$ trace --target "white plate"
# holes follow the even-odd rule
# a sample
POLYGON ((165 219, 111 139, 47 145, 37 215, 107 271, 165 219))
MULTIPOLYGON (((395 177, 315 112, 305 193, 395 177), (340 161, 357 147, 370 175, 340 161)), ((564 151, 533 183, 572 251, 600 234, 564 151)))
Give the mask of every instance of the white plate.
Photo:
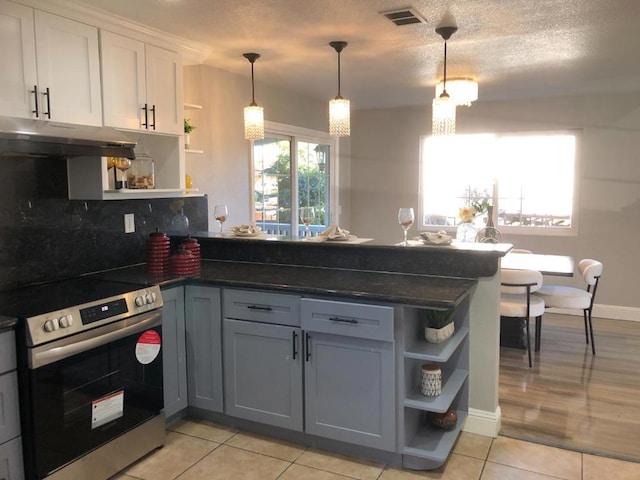
POLYGON ((238 233, 234 233, 234 236, 239 237, 256 237, 262 234, 262 232, 248 232, 244 233, 240 232, 238 233))
POLYGON ((348 236, 346 237, 336 237, 330 238, 332 237, 327 238, 327 241, 347 241, 353 239, 351 238, 355 238, 352 236, 348 236))

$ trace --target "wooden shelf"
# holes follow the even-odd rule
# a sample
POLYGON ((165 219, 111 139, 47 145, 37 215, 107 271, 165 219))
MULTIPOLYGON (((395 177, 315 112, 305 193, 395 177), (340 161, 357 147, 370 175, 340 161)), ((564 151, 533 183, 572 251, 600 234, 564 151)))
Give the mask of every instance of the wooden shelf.
POLYGON ((198 109, 198 110, 203 108, 202 105, 186 103, 182 106, 186 110, 198 109))
POLYGON ((190 149, 185 149, 185 153, 192 154, 203 154, 204 152, 204 150, 192 149, 188 148, 190 149))

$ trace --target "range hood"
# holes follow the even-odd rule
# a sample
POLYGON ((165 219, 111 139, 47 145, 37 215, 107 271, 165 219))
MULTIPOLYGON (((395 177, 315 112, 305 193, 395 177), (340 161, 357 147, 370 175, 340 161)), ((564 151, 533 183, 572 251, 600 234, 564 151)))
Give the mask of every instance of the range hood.
POLYGON ((123 157, 135 159, 134 147, 136 143, 127 138, 124 133, 110 127, 94 127, 31 119, 20 119, 9 117, 0 117, 0 156, 56 157, 101 156, 123 157))

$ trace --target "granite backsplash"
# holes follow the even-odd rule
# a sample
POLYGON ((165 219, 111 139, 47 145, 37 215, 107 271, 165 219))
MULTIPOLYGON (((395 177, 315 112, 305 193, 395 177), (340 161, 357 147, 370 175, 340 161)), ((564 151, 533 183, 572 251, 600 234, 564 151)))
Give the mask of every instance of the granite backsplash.
POLYGON ((82 274, 144 262, 146 257, 145 248, 148 235, 157 228, 168 233, 185 233, 174 228, 184 217, 175 217, 182 212, 188 219, 189 231, 208 231, 207 197, 190 197, 174 199, 152 199, 103 201, 91 200, 84 201, 68 199, 67 169, 66 160, 59 158, 35 158, 1 157, 0 163, 0 290, 8 290, 16 287, 72 277, 82 274), (124 214, 133 213, 135 220, 135 233, 124 234, 124 214))

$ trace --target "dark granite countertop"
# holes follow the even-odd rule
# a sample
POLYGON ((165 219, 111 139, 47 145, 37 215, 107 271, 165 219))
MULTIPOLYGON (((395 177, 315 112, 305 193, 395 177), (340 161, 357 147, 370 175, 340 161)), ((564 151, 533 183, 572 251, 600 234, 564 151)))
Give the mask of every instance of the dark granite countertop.
POLYGON ((158 284, 165 288, 185 282, 192 284, 206 284, 271 290, 310 295, 333 296, 377 302, 448 308, 458 304, 478 282, 473 279, 381 272, 363 271, 327 268, 226 261, 203 260, 200 272, 188 278, 168 275, 155 275, 147 274, 145 264, 93 274, 93 277, 122 281, 142 285, 158 284))
POLYGON ((16 324, 17 320, 16 318, 2 315, 0 315, 0 333, 2 333, 7 330, 13 330, 16 324))

